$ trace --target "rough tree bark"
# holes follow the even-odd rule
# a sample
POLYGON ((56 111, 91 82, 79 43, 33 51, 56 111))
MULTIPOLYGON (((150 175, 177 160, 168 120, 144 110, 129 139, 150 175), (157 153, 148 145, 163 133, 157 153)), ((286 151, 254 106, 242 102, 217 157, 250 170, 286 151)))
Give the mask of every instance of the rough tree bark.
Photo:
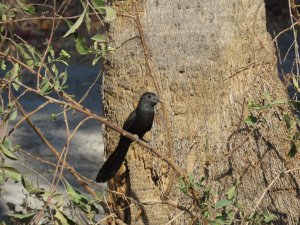
MULTIPOLYGON (((247 106, 249 101, 263 102, 263 92, 269 92, 273 99, 287 99, 285 90, 278 76, 276 65, 276 56, 271 36, 267 33, 264 1, 256 0, 193 0, 185 1, 163 0, 138 1, 137 7, 152 62, 152 67, 162 93, 162 97, 170 117, 175 161, 189 174, 194 174, 198 178, 207 175, 219 199, 229 187, 239 180, 238 197, 245 214, 250 214, 269 183, 281 172, 296 167, 300 163, 286 156, 291 145, 285 138, 288 132, 282 115, 291 113, 287 105, 276 107, 253 113, 267 121, 254 128, 247 128, 243 121, 250 113, 247 106)), ((104 82, 104 102, 106 116, 121 125, 128 115, 134 108, 141 94, 146 91, 157 91, 151 75, 146 65, 140 35, 135 20, 128 15, 136 16, 136 12, 133 1, 117 1, 115 6, 119 15, 110 28, 112 38, 117 49, 107 63, 107 71, 104 82)), ((123 193, 140 202, 159 201, 162 194, 168 185, 169 168, 163 162, 142 149, 137 144, 133 144, 128 153, 126 166, 122 171, 128 171, 109 184, 110 188, 123 193)), ((297 191, 299 174, 297 171, 278 180, 260 203, 258 210, 269 210, 277 215, 280 221, 295 224, 299 223, 299 202, 297 191)), ((177 215, 178 211, 161 204, 154 204, 137 207, 133 206, 126 210, 118 211, 119 215, 125 222, 133 224, 164 224, 177 215)), ((168 156, 168 147, 166 122, 160 107, 156 115, 156 125, 146 137, 155 147, 168 156)), ((114 149, 118 140, 118 134, 109 130, 106 134, 106 148, 108 152, 114 149)), ((120 195, 110 199, 115 209, 125 207, 126 203, 120 195)), ((173 199, 183 199, 178 190, 176 181, 168 198, 173 199)), ((184 225, 185 217, 179 216, 174 222, 184 225)))

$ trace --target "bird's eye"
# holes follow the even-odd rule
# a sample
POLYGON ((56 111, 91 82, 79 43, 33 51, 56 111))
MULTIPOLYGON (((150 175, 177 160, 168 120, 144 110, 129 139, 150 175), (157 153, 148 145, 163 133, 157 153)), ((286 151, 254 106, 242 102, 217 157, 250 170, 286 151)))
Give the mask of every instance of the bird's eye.
POLYGON ((151 96, 149 95, 146 97, 151 98, 151 96))

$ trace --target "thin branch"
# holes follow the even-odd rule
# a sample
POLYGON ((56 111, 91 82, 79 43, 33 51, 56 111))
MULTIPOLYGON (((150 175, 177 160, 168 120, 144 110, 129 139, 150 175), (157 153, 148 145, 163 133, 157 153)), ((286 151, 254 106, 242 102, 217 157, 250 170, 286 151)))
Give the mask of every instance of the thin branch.
POLYGON ((149 201, 144 201, 139 204, 144 205, 148 205, 159 204, 163 204, 168 205, 174 208, 176 208, 193 216, 193 214, 187 207, 182 205, 183 204, 178 203, 178 201, 165 200, 161 201, 151 200, 149 201))
POLYGON ((63 170, 65 165, 67 152, 68 152, 69 142, 70 141, 69 136, 69 128, 66 113, 66 106, 64 109, 64 119, 66 127, 67 133, 67 139, 66 144, 63 149, 58 160, 55 168, 55 172, 53 176, 53 179, 51 184, 51 188, 50 192, 53 194, 49 196, 41 211, 34 217, 34 224, 39 224, 39 223, 43 216, 46 208, 47 208, 55 193, 60 180, 62 179, 63 170), (62 166, 60 166, 60 163, 62 159, 62 166), (59 170, 60 168, 59 176, 57 176, 59 170))
MULTIPOLYGON (((30 119, 31 118, 27 118, 26 120, 29 125, 36 133, 44 143, 58 159, 60 156, 60 154, 50 142, 48 141, 39 128, 36 127, 30 119)), ((97 195, 95 191, 87 185, 79 175, 77 171, 68 163, 66 163, 66 167, 68 170, 75 178, 79 183, 80 185, 84 187, 85 190, 93 196, 96 197, 97 195)), ((19 102, 16 102, 17 105, 23 115, 25 116, 26 114, 25 110, 19 102)))
POLYGON ((45 160, 41 158, 30 153, 23 149, 19 149, 23 154, 27 155, 27 156, 32 158, 45 164, 51 165, 51 166, 55 167, 56 165, 56 164, 51 162, 47 160, 45 160))
POLYGON ((87 4, 91 7, 94 13, 95 16, 96 14, 96 16, 103 27, 105 26, 102 20, 95 9, 93 5, 94 4, 91 4, 89 0, 87 0, 87 4))
POLYGON ((27 65, 14 57, 7 54, 4 54, 6 53, 0 51, 0 57, 1 55, 4 59, 5 58, 12 63, 16 63, 23 67, 28 71, 33 74, 38 75, 40 77, 42 76, 36 72, 27 65))
POLYGON ((83 95, 78 102, 81 103, 84 101, 84 100, 88 95, 91 90, 95 85, 98 80, 102 74, 103 70, 101 69, 98 74, 94 81, 93 82, 89 87, 88 89, 83 95))
MULTIPOLYGON (((12 19, 0 22, 0 25, 4 24, 15 23, 27 21, 42 20, 53 20, 53 19, 57 21, 65 20, 70 19, 78 19, 81 15, 72 16, 68 16, 64 17, 61 15, 57 15, 56 13, 55 17, 51 16, 47 16, 33 17, 24 18, 16 19, 12 20, 12 19)), ((90 16, 97 15, 94 13, 89 13, 90 16)))
MULTIPOLYGON (((144 56, 147 68, 148 68, 150 75, 151 76, 158 95, 162 98, 162 102, 161 103, 163 115, 166 127, 166 140, 168 144, 169 152, 169 156, 172 162, 173 160, 174 162, 174 150, 173 146, 174 146, 172 133, 170 117, 165 103, 163 100, 163 96, 162 91, 159 85, 160 82, 158 81, 157 76, 154 71, 153 68, 149 55, 148 47, 147 44, 142 26, 140 21, 137 6, 135 1, 134 4, 135 13, 136 15, 135 20, 141 39, 141 43, 143 48, 144 56)), ((175 175, 172 171, 170 171, 168 184, 162 195, 162 199, 167 199, 170 193, 174 183, 175 175)))
MULTIPOLYGON (((55 23, 56 7, 56 0, 54 0, 53 3, 53 13, 52 24, 51 31, 48 41, 47 46, 44 52, 38 69, 37 74, 40 74, 42 68, 45 61, 47 55, 50 49, 50 47, 52 43, 55 27, 55 23)), ((39 89, 40 81, 39 76, 37 76, 37 89, 39 89)))
POLYGON ((16 129, 28 118, 42 109, 50 103, 51 102, 47 101, 46 102, 42 104, 38 107, 29 113, 25 116, 16 124, 14 126, 8 133, 6 137, 11 135, 14 130, 16 129))
POLYGON ((69 128, 66 113, 66 107, 65 105, 63 112, 65 125, 66 127, 66 134, 67 132, 66 142, 60 154, 60 157, 58 159, 55 170, 53 177, 52 184, 52 186, 56 187, 58 184, 60 180, 63 170, 64 164, 66 153, 68 149, 69 143, 69 128), (59 169, 61 169, 59 173, 60 173, 58 177, 57 175, 59 169), (62 164, 62 166, 59 165, 62 164), (57 176, 57 179, 54 178, 56 178, 57 176))
MULTIPOLYGON (((277 181, 278 180, 284 177, 284 175, 300 170, 300 167, 296 167, 298 168, 295 168, 288 170, 284 172, 279 173, 270 183, 267 187, 263 192, 261 196, 257 202, 256 203, 254 208, 253 209, 252 213, 250 214, 250 218, 254 215, 257 209, 261 202, 264 198, 265 196, 271 188, 277 181)), ((251 222, 247 222, 246 225, 247 225, 251 222)))
POLYGON ((179 176, 184 176, 185 178, 185 173, 183 172, 179 166, 177 166, 175 162, 168 157, 164 155, 157 150, 153 148, 147 143, 141 140, 140 139, 136 140, 136 135, 128 132, 124 130, 119 126, 109 121, 105 118, 99 116, 88 109, 84 107, 77 102, 68 95, 62 92, 59 92, 61 98, 65 99, 67 101, 58 100, 48 96, 44 95, 39 91, 32 88, 17 81, 14 81, 14 82, 27 89, 31 92, 35 93, 42 97, 46 98, 51 103, 57 104, 63 106, 67 106, 88 116, 95 120, 96 120, 104 124, 108 127, 124 136, 133 141, 137 143, 141 146, 147 149, 153 153, 167 163, 179 176))

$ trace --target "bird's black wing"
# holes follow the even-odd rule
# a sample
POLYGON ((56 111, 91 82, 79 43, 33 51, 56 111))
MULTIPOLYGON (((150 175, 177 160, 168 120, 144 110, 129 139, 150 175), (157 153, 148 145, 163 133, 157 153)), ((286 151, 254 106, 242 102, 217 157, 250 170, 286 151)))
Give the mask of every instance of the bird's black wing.
POLYGON ((132 111, 130 115, 129 115, 127 119, 123 125, 123 130, 124 130, 128 131, 132 126, 134 123, 136 119, 136 110, 135 110, 133 111, 132 111))
MULTIPOLYGON (((129 147, 132 141, 127 138, 123 136, 121 136, 118 144, 115 150, 108 158, 99 171, 96 178, 96 182, 105 182, 113 177, 117 172, 121 166, 123 162, 129 147)), ((128 117, 123 126, 123 129, 130 132, 135 125, 136 121, 136 111, 134 110, 128 117)))
POLYGON ((96 182, 105 182, 112 178, 117 172, 121 166, 124 159, 131 143, 131 141, 125 137, 121 137, 119 142, 115 150, 109 157, 102 166, 98 173, 96 178, 96 182))

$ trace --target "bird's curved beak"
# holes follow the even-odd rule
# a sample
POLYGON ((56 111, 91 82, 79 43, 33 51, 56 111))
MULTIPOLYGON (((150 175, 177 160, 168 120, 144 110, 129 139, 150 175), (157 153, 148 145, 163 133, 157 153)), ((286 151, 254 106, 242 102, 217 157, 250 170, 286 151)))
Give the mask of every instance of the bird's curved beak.
POLYGON ((156 103, 157 102, 158 104, 158 102, 162 102, 160 98, 157 96, 155 98, 156 103))

